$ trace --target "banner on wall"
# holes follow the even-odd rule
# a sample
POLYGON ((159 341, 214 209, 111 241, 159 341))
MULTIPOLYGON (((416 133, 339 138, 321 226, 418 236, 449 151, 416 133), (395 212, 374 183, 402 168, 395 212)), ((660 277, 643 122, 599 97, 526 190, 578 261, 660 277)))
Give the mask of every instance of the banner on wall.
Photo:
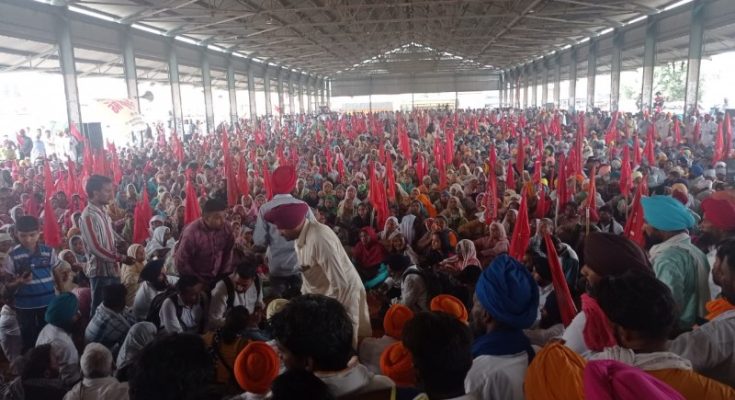
POLYGON ((97 113, 101 122, 106 125, 110 125, 125 126, 132 130, 142 130, 146 129, 146 125, 137 107, 137 103, 134 99, 128 98, 120 99, 96 99, 96 103, 97 113))

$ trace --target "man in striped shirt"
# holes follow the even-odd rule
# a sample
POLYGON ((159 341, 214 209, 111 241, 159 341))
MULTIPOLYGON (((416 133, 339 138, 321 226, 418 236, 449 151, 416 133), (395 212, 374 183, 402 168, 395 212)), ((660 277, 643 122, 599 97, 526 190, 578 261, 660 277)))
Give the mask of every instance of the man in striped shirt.
POLYGON ((92 295, 92 304, 90 318, 94 315, 95 310, 102 300, 102 289, 111 284, 120 283, 119 262, 130 265, 136 261, 131 257, 117 252, 116 242, 122 242, 121 238, 114 232, 111 219, 104 207, 113 199, 114 193, 113 185, 110 178, 98 175, 91 175, 88 180, 85 188, 88 198, 88 204, 82 213, 80 227, 82 238, 85 244, 89 260, 85 274, 89 277, 92 295))

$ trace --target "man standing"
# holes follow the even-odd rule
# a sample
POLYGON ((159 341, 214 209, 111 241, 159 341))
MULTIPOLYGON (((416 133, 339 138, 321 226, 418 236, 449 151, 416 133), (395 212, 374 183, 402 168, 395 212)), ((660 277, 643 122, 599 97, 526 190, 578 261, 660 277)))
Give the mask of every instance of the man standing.
MULTIPOLYGON (((300 271, 300 266, 293 243, 281 235, 276 227, 267 221, 264 217, 269 211, 281 205, 288 204, 307 204, 295 198, 290 194, 296 183, 296 171, 292 165, 279 166, 272 174, 273 199, 262 205, 259 210, 253 237, 254 243, 262 253, 268 248, 269 250, 266 254, 269 268, 270 292, 273 296, 281 297, 285 291, 300 290, 302 283, 300 271)), ((314 216, 309 208, 307 218, 314 221, 314 216)))
POLYGON ((230 275, 233 271, 231 263, 232 250, 234 246, 235 239, 230 226, 225 220, 226 203, 219 199, 208 199, 203 207, 201 218, 186 226, 176 247, 174 256, 176 268, 181 276, 193 276, 203 283, 208 290, 214 282, 223 277, 230 275))
POLYGON ((93 175, 88 178, 85 189, 88 197, 88 206, 82 211, 80 229, 82 238, 89 252, 86 274, 90 279, 92 303, 90 318, 94 315, 95 310, 102 300, 102 291, 105 286, 120 283, 119 262, 129 265, 134 264, 135 260, 131 257, 118 252, 116 242, 124 242, 114 231, 111 219, 104 207, 113 199, 114 191, 111 178, 99 175, 93 175))
POLYGON ((319 294, 334 298, 344 306, 353 323, 353 346, 357 348, 358 338, 371 336, 372 333, 365 289, 356 269, 344 249, 339 239, 331 228, 318 222, 307 218, 309 207, 304 203, 290 203, 275 207, 265 214, 265 220, 274 225, 285 240, 295 240, 295 251, 302 270, 304 280, 302 290, 306 294, 319 294))
POLYGON ((679 311, 678 330, 689 331, 697 321, 705 316, 705 303, 710 300, 708 281, 710 266, 704 253, 692 244, 688 231, 695 223, 694 218, 689 210, 677 200, 668 196, 654 196, 642 199, 645 223, 644 232, 650 257, 656 277, 671 289, 679 311))

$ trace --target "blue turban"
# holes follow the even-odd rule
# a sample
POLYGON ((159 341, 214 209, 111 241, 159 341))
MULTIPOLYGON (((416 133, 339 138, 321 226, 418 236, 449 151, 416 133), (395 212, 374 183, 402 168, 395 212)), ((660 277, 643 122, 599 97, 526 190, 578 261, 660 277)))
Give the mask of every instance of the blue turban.
POLYGON ((50 324, 63 328, 70 328, 74 318, 78 311, 78 300, 72 293, 66 292, 55 297, 50 303, 45 314, 45 321, 50 324))
POLYGON ((682 203, 670 196, 658 195, 641 199, 645 219, 646 223, 656 229, 669 232, 687 229, 695 225, 695 220, 691 212, 682 203))
POLYGON ((538 314, 539 292, 537 285, 532 276, 526 267, 513 258, 506 254, 501 254, 483 271, 476 285, 476 295, 483 308, 496 320, 517 329, 525 329, 530 327, 536 320, 538 314))
POLYGON ((693 175, 691 176, 697 177, 702 176, 704 171, 703 167, 698 164, 696 164, 691 167, 690 172, 693 175))

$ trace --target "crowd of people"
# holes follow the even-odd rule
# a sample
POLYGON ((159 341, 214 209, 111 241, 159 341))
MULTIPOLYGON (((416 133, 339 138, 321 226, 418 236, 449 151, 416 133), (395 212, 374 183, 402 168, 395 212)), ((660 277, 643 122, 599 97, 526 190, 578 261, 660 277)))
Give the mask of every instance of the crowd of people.
POLYGON ((665 114, 551 111, 536 109, 425 110, 355 114, 325 113, 222 124, 212 133, 192 131, 183 137, 159 123, 127 146, 95 146, 74 127, 62 134, 69 146, 46 146, 41 129, 34 141, 22 129, 5 142, 0 173, 0 346, 7 361, 1 387, 3 399, 282 399, 734 399, 735 391, 735 194, 726 162, 732 158, 733 138, 729 114, 680 117, 665 114))

